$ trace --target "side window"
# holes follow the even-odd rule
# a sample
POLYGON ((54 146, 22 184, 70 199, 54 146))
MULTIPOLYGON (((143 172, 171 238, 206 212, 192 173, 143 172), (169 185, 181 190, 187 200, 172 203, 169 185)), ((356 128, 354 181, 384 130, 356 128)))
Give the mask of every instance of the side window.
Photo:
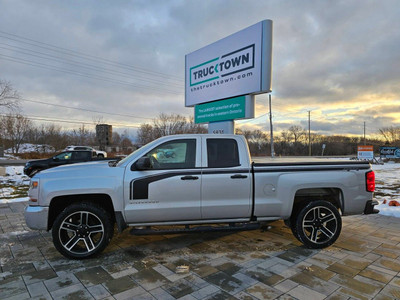
POLYGON ((74 159, 77 160, 90 160, 91 152, 85 151, 77 151, 75 152, 74 153, 74 159))
POLYGON ((212 168, 231 167, 240 166, 239 160, 239 156, 238 147, 236 140, 232 139, 207 139, 207 147, 208 167, 212 168))
POLYGON ((72 152, 64 152, 60 154, 59 154, 54 157, 55 160, 70 160, 72 157, 72 152))
POLYGON ((196 154, 196 139, 185 139, 183 140, 178 140, 167 142, 157 147, 145 155, 145 156, 150 158, 150 162, 153 169, 157 170, 166 169, 172 169, 195 168, 196 154))

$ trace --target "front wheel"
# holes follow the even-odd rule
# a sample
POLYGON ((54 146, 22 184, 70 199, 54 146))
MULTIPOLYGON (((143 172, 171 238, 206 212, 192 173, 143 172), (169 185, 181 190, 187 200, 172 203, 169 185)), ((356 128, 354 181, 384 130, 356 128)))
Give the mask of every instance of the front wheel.
POLYGON ((56 219, 53 225, 52 232, 53 241, 54 245, 59 252, 66 257, 76 259, 89 258, 103 251, 110 241, 113 234, 113 224, 109 214, 102 208, 89 203, 77 203, 71 205, 64 209, 56 219))
POLYGON ((342 224, 341 217, 336 207, 329 202, 321 200, 316 201, 312 201, 299 211, 296 220, 294 233, 296 233, 296 237, 307 247, 316 249, 328 247, 334 243, 340 235, 342 224))

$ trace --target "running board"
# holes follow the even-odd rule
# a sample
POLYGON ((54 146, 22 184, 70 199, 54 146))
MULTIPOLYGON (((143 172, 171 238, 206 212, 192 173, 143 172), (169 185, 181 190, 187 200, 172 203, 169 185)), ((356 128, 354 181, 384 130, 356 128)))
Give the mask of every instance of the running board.
POLYGON ((230 224, 225 226, 201 226, 191 227, 188 225, 183 228, 161 229, 154 229, 150 227, 142 228, 133 228, 130 230, 130 234, 135 235, 160 235, 171 234, 190 233, 194 233, 217 232, 221 232, 240 231, 255 230, 260 228, 262 224, 260 223, 250 223, 248 224, 242 224, 238 225, 234 224, 230 224))

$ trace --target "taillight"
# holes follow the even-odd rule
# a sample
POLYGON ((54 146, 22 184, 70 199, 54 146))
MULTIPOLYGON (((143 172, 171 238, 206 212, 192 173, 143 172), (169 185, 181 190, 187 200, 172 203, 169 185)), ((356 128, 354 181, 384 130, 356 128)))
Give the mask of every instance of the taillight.
POLYGON ((375 190, 375 173, 372 171, 370 171, 366 173, 366 190, 369 192, 374 192, 375 190))

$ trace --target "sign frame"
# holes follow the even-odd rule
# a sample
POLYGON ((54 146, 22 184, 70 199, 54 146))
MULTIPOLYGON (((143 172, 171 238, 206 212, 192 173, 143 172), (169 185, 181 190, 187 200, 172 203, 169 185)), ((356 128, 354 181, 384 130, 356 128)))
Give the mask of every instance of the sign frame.
POLYGON ((188 54, 185 57, 185 107, 192 107, 196 105, 223 99, 232 98, 239 96, 251 94, 252 95, 271 92, 272 52, 272 20, 264 20, 198 50, 188 54))
POLYGON ((255 112, 255 99, 254 95, 245 95, 247 96, 242 96, 226 99, 200 104, 195 106, 194 111, 194 120, 196 124, 203 123, 219 122, 224 121, 242 119, 247 119, 254 118, 255 112))
POLYGON ((357 146, 357 157, 358 159, 367 160, 373 160, 374 158, 374 151, 373 146, 367 145, 357 146))

